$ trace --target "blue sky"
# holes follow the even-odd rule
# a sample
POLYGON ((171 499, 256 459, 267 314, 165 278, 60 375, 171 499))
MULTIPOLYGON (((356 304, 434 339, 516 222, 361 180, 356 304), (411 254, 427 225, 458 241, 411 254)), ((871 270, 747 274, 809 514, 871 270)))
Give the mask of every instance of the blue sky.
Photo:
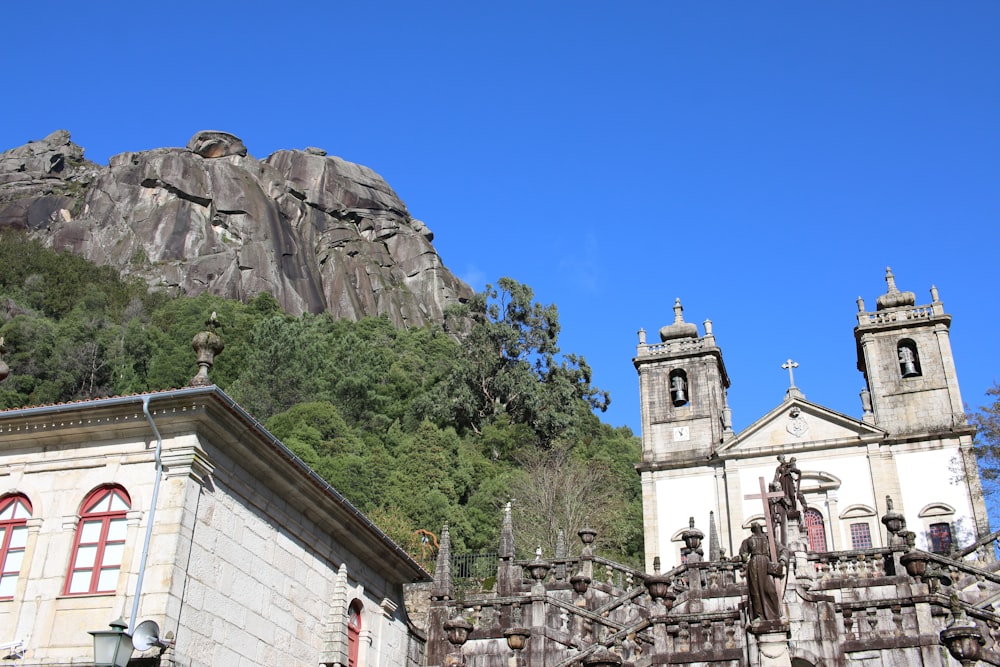
POLYGON ((964 399, 975 407, 999 375, 994 342, 1000 324, 994 274, 1000 212, 1000 3, 994 2, 533 2, 119 3, 21 2, 5 7, 5 100, 0 111, 0 150, 64 129, 100 164, 118 152, 184 145, 200 129, 234 132, 261 159, 277 149, 315 146, 377 170, 436 235, 435 245, 450 269, 478 289, 504 275, 530 284, 539 300, 560 307, 563 351, 585 355, 597 385, 613 393, 606 421, 639 430, 638 384, 631 362, 640 326, 651 333, 671 321, 673 299, 681 297, 688 321, 711 319, 733 383, 729 398, 739 430, 781 401, 789 379, 780 364, 789 356, 801 364, 795 380, 809 399, 853 416, 861 414, 853 333, 858 295, 873 309, 887 267, 925 304, 934 283, 953 318, 952 338, 964 399))

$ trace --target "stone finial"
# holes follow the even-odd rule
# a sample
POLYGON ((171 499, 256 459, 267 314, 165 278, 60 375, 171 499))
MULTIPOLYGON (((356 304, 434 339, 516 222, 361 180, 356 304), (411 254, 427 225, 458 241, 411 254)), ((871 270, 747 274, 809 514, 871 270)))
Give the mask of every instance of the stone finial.
POLYGON ((709 516, 709 560, 713 562, 721 560, 721 548, 719 536, 715 518, 714 515, 714 511, 710 511, 709 516))
POLYGON ((899 307, 913 307, 917 301, 914 292, 905 291, 901 291, 896 287, 895 279, 890 267, 886 267, 886 280, 888 291, 877 298, 877 309, 880 310, 899 307))
POLYGON ((676 298, 673 308, 675 314, 673 324, 660 328, 660 332, 661 341, 665 342, 672 339, 681 338, 696 338, 698 335, 697 325, 685 322, 683 318, 683 309, 680 298, 676 298))
POLYGON ((511 506, 511 502, 507 502, 504 511, 500 540, 499 551, 499 558, 509 560, 513 558, 515 554, 515 547, 513 529, 511 506))
POLYGON ((450 539, 449 526, 444 524, 440 540, 440 546, 437 557, 431 598, 435 600, 454 600, 454 588, 452 576, 452 566, 450 550, 450 539))
POLYGON ((196 335, 192 340, 192 347, 196 352, 199 369, 196 375, 190 382, 189 386, 208 386, 212 384, 208 374, 214 363, 215 356, 220 355, 225 347, 221 337, 216 333, 216 329, 221 327, 214 310, 209 319, 205 322, 206 330, 196 335))
POLYGON ((689 528, 683 531, 681 537, 686 547, 686 551, 688 562, 700 562, 704 553, 701 548, 701 544, 704 537, 704 533, 695 527, 694 517, 690 517, 689 522, 689 528))
POLYGON ((938 289, 933 283, 930 290, 932 301, 934 304, 940 302, 939 294, 938 289))
POLYGON ((865 306, 863 298, 859 295, 856 301, 858 309, 858 312, 864 312, 865 306))
POLYGON ((894 275, 891 270, 891 267, 887 266, 885 279, 887 284, 889 294, 894 294, 900 292, 896 286, 895 282, 894 275))
POLYGON ((646 332, 644 328, 640 328, 637 333, 638 333, 638 341, 639 345, 646 345, 646 332))
POLYGON ((3 355, 8 351, 4 343, 4 337, 0 336, 0 381, 2 381, 8 377, 10 371, 9 367, 3 360, 3 355))
POLYGON ((874 423, 874 419, 873 406, 870 392, 866 387, 860 392, 860 396, 863 412, 863 421, 867 423, 874 423))

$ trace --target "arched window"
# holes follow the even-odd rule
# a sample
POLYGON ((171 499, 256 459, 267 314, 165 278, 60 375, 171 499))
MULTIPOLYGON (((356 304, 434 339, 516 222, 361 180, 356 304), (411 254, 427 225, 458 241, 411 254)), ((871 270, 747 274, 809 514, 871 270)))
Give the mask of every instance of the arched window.
POLYGON ((362 620, 361 616, 362 608, 362 603, 358 600, 354 600, 351 604, 348 611, 348 624, 347 628, 348 640, 348 667, 358 667, 358 660, 362 620))
POLYGON ((126 512, 131 508, 131 502, 125 490, 116 486, 107 486, 95 490, 83 502, 65 589, 65 594, 115 593, 123 558, 127 528, 126 512))
POLYGON ((669 374, 669 387, 671 402, 674 407, 680 407, 688 404, 689 400, 689 388, 686 374, 683 370, 675 369, 669 374))
POLYGON ((848 527, 851 548, 856 550, 869 549, 873 547, 873 526, 878 527, 876 511, 868 505, 856 504, 848 507, 840 514, 841 526, 848 527))
POLYGON ((819 511, 810 508, 805 511, 803 516, 806 529, 810 552, 823 552, 827 551, 827 545, 825 531, 825 526, 823 518, 819 511))
POLYGON ((14 597, 18 577, 22 568, 27 539, 27 519, 33 514, 30 502, 26 496, 17 494, 0 497, 0 599, 14 597))
POLYGON ((914 341, 909 339, 901 339, 897 345, 897 355, 901 376, 905 378, 912 377, 917 377, 922 375, 917 347, 914 341))

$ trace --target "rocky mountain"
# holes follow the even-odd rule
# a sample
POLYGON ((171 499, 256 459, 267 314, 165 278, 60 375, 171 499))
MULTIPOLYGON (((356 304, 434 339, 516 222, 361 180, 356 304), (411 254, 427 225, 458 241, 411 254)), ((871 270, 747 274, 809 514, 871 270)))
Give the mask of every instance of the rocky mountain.
POLYGON ((190 295, 205 291, 231 298, 247 299, 261 292, 270 292, 290 314, 327 311, 347 319, 386 314, 399 326, 416 326, 441 319, 444 306, 470 296, 472 290, 446 268, 432 245, 433 235, 424 223, 411 217, 402 201, 376 172, 314 149, 277 151, 262 161, 251 157, 240 138, 221 132, 198 132, 184 148, 165 148, 114 155, 106 168, 85 160, 83 151, 62 129, 41 140, 0 153, 0 227, 21 228, 55 249, 72 251, 100 264, 116 266, 123 274, 143 277, 151 285, 190 295))

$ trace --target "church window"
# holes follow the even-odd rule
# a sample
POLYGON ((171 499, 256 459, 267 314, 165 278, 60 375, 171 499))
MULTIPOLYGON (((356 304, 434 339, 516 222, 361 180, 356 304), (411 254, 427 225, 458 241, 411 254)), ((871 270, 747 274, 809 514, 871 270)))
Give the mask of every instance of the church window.
POLYGON ((674 407, 680 407, 688 404, 689 400, 689 387, 686 373, 683 370, 677 369, 671 372, 669 376, 669 387, 671 402, 674 407))
POLYGON ((905 378, 922 376, 920 362, 916 344, 911 339, 903 339, 897 345, 897 357, 901 374, 905 378))
POLYGON ((362 624, 361 611, 362 613, 362 603, 358 600, 354 600, 351 604, 348 611, 348 624, 347 628, 348 638, 348 667, 357 667, 360 641, 360 635, 362 624))
POLYGON ((929 526, 928 534, 930 543, 931 551, 938 554, 947 554, 951 551, 952 543, 951 527, 949 523, 934 523, 929 526))
POLYGON ((866 521, 862 523, 850 523, 850 529, 852 548, 856 550, 873 548, 870 527, 866 521))
POLYGON ((815 552, 823 552, 827 551, 827 545, 825 531, 825 524, 820 512, 814 509, 807 509, 804 513, 804 519, 810 551, 815 552))
POLYGON ((116 486, 100 487, 88 496, 83 503, 74 545, 74 550, 65 589, 65 594, 110 593, 115 592, 124 555, 127 529, 126 513, 131 508, 131 502, 125 490, 116 486))
POLYGON ((27 541, 27 520, 32 514, 31 505, 27 497, 17 494, 0 498, 0 599, 14 597, 18 577, 22 568, 27 541))

